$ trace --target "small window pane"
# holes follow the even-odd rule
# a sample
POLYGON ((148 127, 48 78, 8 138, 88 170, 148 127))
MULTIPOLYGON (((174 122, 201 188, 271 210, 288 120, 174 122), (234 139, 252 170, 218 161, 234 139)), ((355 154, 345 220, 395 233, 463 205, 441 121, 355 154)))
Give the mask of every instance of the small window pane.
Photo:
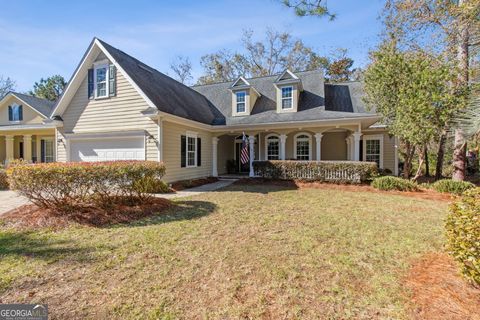
POLYGON ((195 166, 196 164, 196 141, 197 141, 196 137, 187 137, 187 166, 195 166))
POLYGON ((279 141, 278 137, 269 137, 267 140, 267 159, 270 160, 279 160, 279 141))
POLYGON ((107 95, 107 68, 105 67, 106 68, 101 68, 95 69, 96 85, 96 96, 99 97, 106 97, 107 95))
POLYGON ((381 154, 380 145, 380 140, 366 140, 366 150, 365 152, 366 156, 365 160, 369 162, 376 162, 379 167, 380 165, 380 152, 381 154))
POLYGON ((292 89, 293 91, 292 87, 286 87, 282 88, 282 98, 291 98, 292 96, 292 89))
POLYGON ((244 92, 238 92, 236 93, 237 105, 237 113, 241 113, 246 111, 245 108, 245 103, 246 93, 244 92))
POLYGON ((291 87, 284 87, 280 90, 282 90, 282 109, 289 109, 293 107, 293 102, 292 98, 293 88, 291 87))
POLYGON ((303 135, 297 138, 297 144, 296 155, 297 160, 309 160, 310 158, 309 138, 303 135))

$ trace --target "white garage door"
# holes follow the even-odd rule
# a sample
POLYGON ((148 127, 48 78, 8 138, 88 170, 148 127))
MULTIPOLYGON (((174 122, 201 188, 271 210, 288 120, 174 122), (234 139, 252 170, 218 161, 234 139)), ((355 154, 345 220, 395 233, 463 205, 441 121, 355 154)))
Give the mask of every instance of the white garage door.
POLYGON ((82 140, 72 140, 70 148, 71 157, 70 158, 71 161, 86 161, 90 162, 97 161, 133 160, 145 160, 144 137, 123 137, 119 138, 106 138, 82 140))

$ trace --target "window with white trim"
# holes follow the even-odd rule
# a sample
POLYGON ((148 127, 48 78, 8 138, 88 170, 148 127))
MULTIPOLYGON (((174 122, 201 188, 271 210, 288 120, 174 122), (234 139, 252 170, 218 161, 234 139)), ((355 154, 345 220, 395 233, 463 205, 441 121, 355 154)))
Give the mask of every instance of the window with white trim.
POLYGON ((197 136, 193 135, 187 135, 187 139, 186 143, 187 143, 186 161, 187 167, 194 167, 198 164, 196 163, 197 159, 197 136))
POLYGON ((98 65, 100 66, 95 66, 94 72, 95 88, 95 97, 97 98, 101 98, 108 97, 108 70, 109 66, 107 65, 98 65))
POLYGON ((279 151, 280 147, 279 142, 279 137, 275 135, 270 135, 272 136, 267 136, 266 141, 266 150, 267 160, 279 160, 279 151))
POLYGON ((381 160, 382 156, 381 154, 382 150, 381 145, 381 140, 379 139, 366 139, 365 142, 365 161, 370 162, 376 162, 379 168, 383 165, 381 160))
POLYGON ((236 92, 236 112, 238 113, 242 113, 246 112, 246 101, 245 103, 246 96, 246 92, 244 91, 239 91, 241 92, 236 92))
POLYGON ((306 134, 298 134, 295 138, 295 145, 296 159, 299 160, 310 160, 311 138, 306 134))
POLYGON ((292 109, 293 107, 293 87, 291 86, 287 86, 289 87, 282 87, 281 89, 282 109, 292 109))

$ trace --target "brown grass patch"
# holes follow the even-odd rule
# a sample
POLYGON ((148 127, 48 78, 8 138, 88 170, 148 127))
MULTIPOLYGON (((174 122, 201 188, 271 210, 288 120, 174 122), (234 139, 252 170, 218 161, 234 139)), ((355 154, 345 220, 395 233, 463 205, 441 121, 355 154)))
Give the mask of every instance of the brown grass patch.
POLYGON ((53 210, 41 208, 32 204, 25 205, 9 211, 0 217, 1 221, 7 226, 19 229, 35 229, 48 227, 56 229, 64 228, 74 223, 91 226, 98 227, 114 224, 131 222, 163 211, 172 204, 169 200, 161 198, 151 198, 149 200, 133 206, 122 204, 117 204, 109 209, 105 209, 93 207, 83 208, 68 214, 57 212, 53 210))
POLYGON ((398 195, 423 199, 430 200, 450 201, 454 198, 451 194, 440 193, 433 190, 425 189, 413 192, 401 191, 385 191, 376 189, 367 184, 341 184, 321 182, 311 182, 296 180, 274 180, 259 178, 245 178, 237 181, 236 184, 255 185, 267 184, 269 185, 282 186, 290 188, 301 189, 309 188, 331 190, 359 192, 368 192, 392 195, 398 195))
POLYGON ((171 188, 174 192, 183 190, 189 188, 198 187, 206 184, 213 183, 218 181, 218 178, 214 177, 207 177, 205 178, 195 179, 189 180, 185 180, 179 181, 172 183, 172 187, 171 188))
POLYGON ((458 267, 450 256, 444 253, 429 253, 414 263, 407 277, 406 282, 407 287, 411 292, 412 309, 411 314, 412 318, 417 319, 426 319, 437 320, 441 319, 476 320, 480 319, 480 289, 474 287, 466 282, 458 273, 458 267))

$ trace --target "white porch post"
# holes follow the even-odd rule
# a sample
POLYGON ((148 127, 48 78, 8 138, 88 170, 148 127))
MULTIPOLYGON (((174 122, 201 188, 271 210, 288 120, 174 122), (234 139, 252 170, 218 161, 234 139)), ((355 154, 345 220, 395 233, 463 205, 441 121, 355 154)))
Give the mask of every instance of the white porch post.
POLYGON ((217 177, 218 175, 217 160, 218 140, 220 140, 216 137, 212 137, 212 175, 213 177, 217 177))
POLYGON ((362 133, 360 132, 356 132, 353 134, 354 140, 354 145, 353 152, 354 150, 353 159, 355 161, 360 161, 360 139, 362 135, 362 133))
POLYGON ((285 153, 286 147, 285 148, 287 136, 286 134, 282 134, 279 136, 280 140, 280 160, 285 160, 286 156, 286 151, 285 153))
POLYGON ((23 135, 23 139, 24 155, 24 160, 29 161, 27 162, 32 162, 32 135, 23 135))
POLYGON ((350 136, 345 139, 347 147, 347 160, 351 160, 351 145, 350 136))
POLYGON ((253 161, 254 159, 254 145, 255 139, 254 135, 250 134, 248 138, 249 144, 249 177, 254 177, 253 161))
POLYGON ((321 142, 323 135, 322 133, 317 133, 315 134, 316 146, 316 160, 319 161, 321 160, 321 142))
POLYGON ((13 160, 14 158, 14 136, 12 135, 7 135, 5 136, 6 150, 6 154, 5 158, 6 162, 7 163, 13 160))

